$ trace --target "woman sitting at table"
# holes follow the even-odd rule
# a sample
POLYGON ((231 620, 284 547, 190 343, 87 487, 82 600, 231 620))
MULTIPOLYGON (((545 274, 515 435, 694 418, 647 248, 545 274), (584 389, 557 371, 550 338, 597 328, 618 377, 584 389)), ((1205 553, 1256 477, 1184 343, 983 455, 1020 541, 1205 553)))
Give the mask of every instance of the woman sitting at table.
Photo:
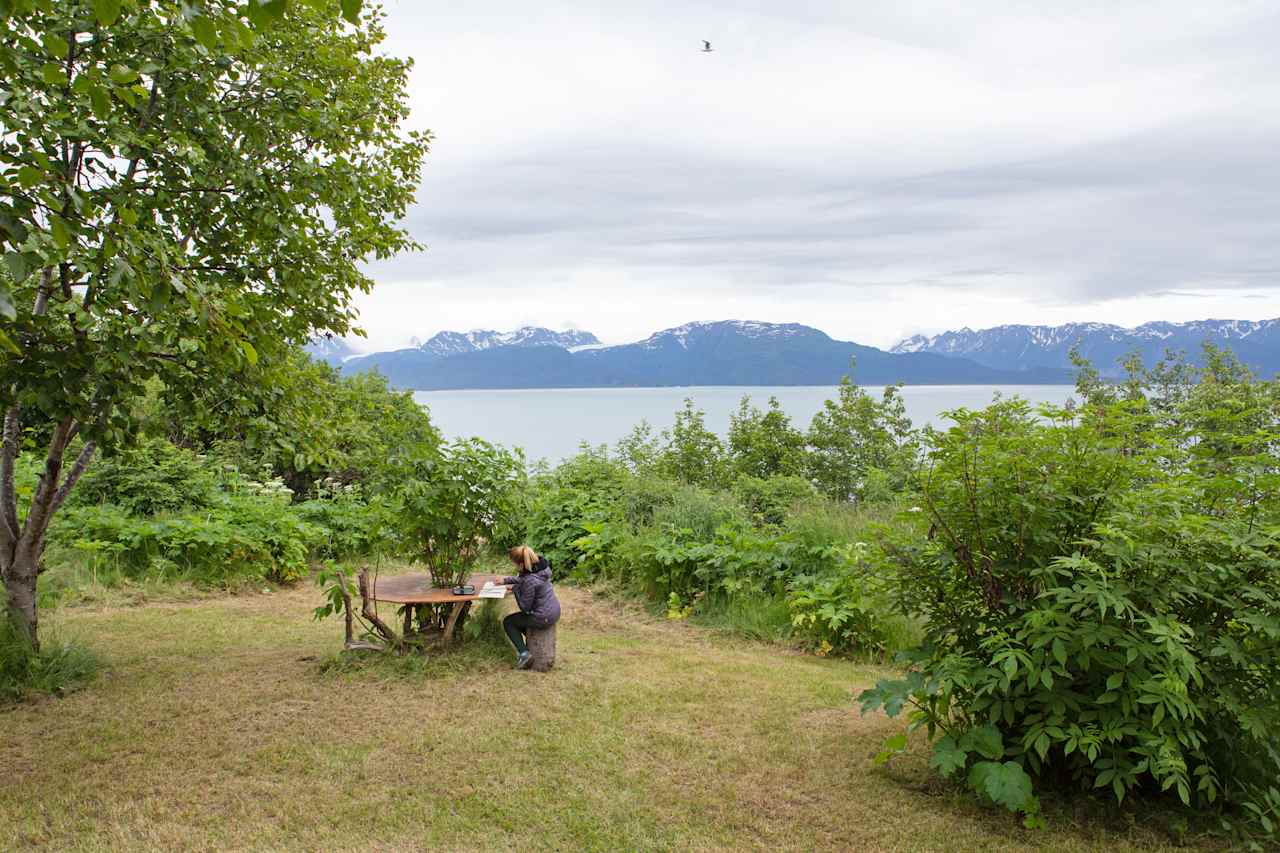
POLYGON ((525 669, 531 664, 531 657, 525 640, 530 629, 551 627, 560 618, 560 604, 551 585, 551 567, 549 561, 524 544, 510 549, 508 555, 512 562, 519 570, 518 576, 503 578, 502 584, 512 585, 519 612, 508 615, 503 621, 504 629, 517 653, 516 669, 525 669))

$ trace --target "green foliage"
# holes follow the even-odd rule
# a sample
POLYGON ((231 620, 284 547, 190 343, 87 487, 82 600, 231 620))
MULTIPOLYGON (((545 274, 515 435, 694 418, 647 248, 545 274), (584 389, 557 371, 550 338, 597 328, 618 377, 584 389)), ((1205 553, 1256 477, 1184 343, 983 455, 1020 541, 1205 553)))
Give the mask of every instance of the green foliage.
POLYGON ((907 489, 917 465, 919 441, 906 414, 900 386, 886 386, 880 400, 874 399, 846 376, 841 380, 835 400, 827 400, 811 422, 806 438, 809 449, 805 459, 809 475, 820 492, 834 501, 882 502, 907 489))
POLYGON ((426 410, 412 399, 411 393, 392 391, 384 378, 373 372, 341 377, 329 364, 315 362, 296 348, 279 360, 258 370, 263 389, 260 394, 231 396, 195 389, 184 392, 164 390, 162 411, 157 415, 171 439, 202 447, 222 449, 227 460, 253 477, 266 465, 272 477, 281 477, 297 495, 315 495, 336 485, 360 484, 364 493, 373 496, 393 493, 414 459, 433 453, 442 441, 426 410))
POLYGON ((373 554, 388 553, 396 549, 397 544, 394 540, 393 504, 384 498, 365 498, 358 484, 343 486, 331 483, 323 484, 318 497, 294 506, 293 511, 300 519, 319 530, 321 538, 313 550, 314 556, 335 560, 348 560, 373 554))
POLYGON ((902 619, 892 614, 888 592, 891 577, 884 573, 872 553, 872 547, 865 542, 832 544, 819 548, 807 547, 791 541, 791 549, 807 563, 818 561, 826 564, 816 572, 801 574, 792 579, 787 600, 793 624, 798 634, 823 653, 887 652, 902 619))
MULTIPOLYGON (((931 436, 931 472, 923 494, 936 538, 928 547, 888 552, 901 571, 902 607, 924 619, 927 643, 911 655, 912 673, 863 694, 864 707, 895 713, 910 704, 912 726, 947 734, 935 744, 934 765, 950 774, 966 767, 974 789, 1007 807, 1030 789, 1008 765, 1020 767, 1037 785, 1105 789, 1118 801, 1137 789, 1166 791, 1195 809, 1222 805, 1233 826, 1264 839, 1271 830, 1260 821, 1270 789, 1280 785, 1280 490, 1280 382, 1256 382, 1229 357, 1211 350, 1201 371, 1172 371, 1167 364, 1147 375, 1133 365, 1127 385, 1086 387, 1084 408, 1031 410, 1019 401, 1001 401, 982 412, 953 412, 954 428, 931 436), (1001 734, 1002 755, 984 755, 971 733, 994 730, 1001 734)), ((1034 802, 1021 807, 1034 819, 1034 802)))
POLYGON ((792 426, 789 418, 782 409, 776 397, 769 397, 767 413, 751 406, 749 396, 743 396, 738 412, 732 415, 728 437, 730 464, 739 475, 762 479, 778 476, 794 476, 803 472, 805 438, 792 426))
POLYGON ((481 440, 457 440, 439 452, 418 462, 419 476, 405 484, 398 493, 397 525, 409 558, 425 565, 435 586, 449 587, 466 582, 473 566, 487 544, 512 545, 517 543, 493 543, 493 537, 518 505, 518 498, 526 484, 523 458, 481 440))
POLYGON ((174 397, 202 396, 220 405, 272 390, 272 368, 320 330, 346 334, 353 327, 352 299, 373 286, 360 264, 416 245, 397 224, 413 200, 429 136, 404 130, 409 63, 381 54, 380 11, 360 15, 356 0, 185 3, 172 0, 65 2, 10 0, 0 16, 0 67, 4 81, 4 138, 0 145, 0 370, 5 439, 0 452, 0 571, 13 603, 9 611, 34 638, 36 580, 49 526, 97 448, 122 449, 143 429, 138 405, 158 380, 174 397), (48 475, 28 501, 27 526, 16 531, 17 501, 7 474, 30 448, 15 440, 25 421, 48 431, 43 454, 48 475), (66 451, 73 441, 84 441, 82 454, 69 461, 66 451), (353 26, 331 26, 343 12, 353 26))
POLYGON ((813 498, 816 492, 810 482, 802 477, 789 475, 776 475, 764 479, 749 475, 741 475, 733 484, 733 496, 747 510, 756 526, 775 526, 783 524, 794 506, 802 501, 813 498))
POLYGON ((154 577, 191 580, 197 583, 222 586, 256 578, 277 582, 292 582, 306 574, 309 552, 321 541, 322 531, 297 517, 284 499, 254 495, 225 496, 205 510, 144 518, 134 517, 118 507, 106 504, 78 507, 65 511, 50 533, 54 544, 69 550, 77 550, 99 563, 109 572, 136 579, 154 577))
POLYGON ((357 587, 348 569, 329 560, 314 575, 316 586, 321 587, 324 603, 313 610, 313 618, 318 621, 334 615, 340 615, 345 612, 347 605, 357 594, 357 587))
MULTIPOLYGON (((553 473, 535 478, 531 484, 532 496, 528 527, 528 542, 538 553, 547 556, 560 574, 574 573, 584 552, 579 540, 602 531, 602 524, 621 519, 620 500, 627 477, 625 468, 598 451, 585 450, 564 462, 553 473)), ((603 563, 603 557, 597 548, 592 558, 594 562, 603 563)))
POLYGON ((414 244, 395 224, 412 200, 428 139, 402 130, 408 63, 374 54, 383 36, 375 16, 366 16, 358 27, 328 27, 336 2, 300 5, 279 24, 252 34, 230 2, 206 3, 203 19, 183 16, 176 1, 139 6, 115 20, 109 37, 93 37, 97 22, 81 3, 33 4, 25 14, 5 16, 0 62, 6 82, 5 132, 25 142, 0 147, 0 249, 5 255, 15 352, 0 349, 0 405, 16 404, 57 421, 73 416, 85 437, 116 446, 135 429, 125 404, 155 375, 172 388, 211 383, 246 394, 252 387, 241 376, 278 352, 277 342, 304 342, 318 329, 348 331, 350 297, 372 285, 356 266, 362 257, 387 255, 414 244), (37 40, 56 32, 69 55, 52 65, 37 40), (192 30, 192 19, 220 34, 218 62, 192 30))
POLYGON ((114 504, 130 515, 147 516, 187 509, 208 507, 214 502, 220 486, 220 473, 213 464, 190 451, 157 439, 145 439, 136 446, 103 458, 88 471, 73 494, 71 505, 114 504))
POLYGON ((673 428, 662 432, 663 443, 656 462, 656 470, 663 476, 690 485, 714 488, 722 484, 728 464, 723 445, 719 437, 705 426, 705 413, 694 407, 693 399, 685 399, 684 408, 676 412, 673 428))
POLYGON ((79 688, 92 679, 102 669, 102 663, 96 656, 83 647, 53 639, 46 638, 37 652, 28 640, 8 619, 0 619, 0 704, 15 703, 40 694, 62 695, 79 688))

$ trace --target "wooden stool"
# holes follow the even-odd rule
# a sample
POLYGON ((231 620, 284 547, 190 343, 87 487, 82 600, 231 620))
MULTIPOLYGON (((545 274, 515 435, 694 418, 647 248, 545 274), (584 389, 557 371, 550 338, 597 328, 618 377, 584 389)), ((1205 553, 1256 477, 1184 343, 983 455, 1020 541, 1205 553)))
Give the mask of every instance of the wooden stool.
POLYGON ((554 666, 556 655, 556 624, 546 628, 530 628, 527 633, 526 638, 528 649, 532 659, 529 669, 540 672, 546 672, 554 666))

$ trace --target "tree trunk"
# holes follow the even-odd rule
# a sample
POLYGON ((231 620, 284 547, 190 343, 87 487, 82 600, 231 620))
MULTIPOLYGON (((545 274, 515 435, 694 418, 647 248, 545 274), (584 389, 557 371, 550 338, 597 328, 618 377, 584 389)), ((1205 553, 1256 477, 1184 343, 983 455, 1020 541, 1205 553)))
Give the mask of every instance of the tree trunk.
POLYGON ((39 647, 36 593, 48 526, 91 461, 95 451, 94 441, 87 442, 64 479, 62 473, 67 447, 79 431, 79 425, 73 418, 66 418, 55 426, 47 451, 44 471, 38 481, 25 516, 20 525, 14 476, 19 446, 19 408, 13 405, 5 414, 0 452, 0 578, 5 583, 8 617, 35 649, 39 647))
POLYGON ((37 572, 38 561, 21 558, 11 564, 3 566, 4 582, 8 604, 8 616, 21 635, 27 638, 33 648, 39 650, 38 625, 38 613, 36 603, 37 572))
POLYGON ((556 659, 556 624, 543 628, 530 628, 526 635, 528 649, 532 659, 529 669, 539 672, 547 672, 554 666, 556 659))

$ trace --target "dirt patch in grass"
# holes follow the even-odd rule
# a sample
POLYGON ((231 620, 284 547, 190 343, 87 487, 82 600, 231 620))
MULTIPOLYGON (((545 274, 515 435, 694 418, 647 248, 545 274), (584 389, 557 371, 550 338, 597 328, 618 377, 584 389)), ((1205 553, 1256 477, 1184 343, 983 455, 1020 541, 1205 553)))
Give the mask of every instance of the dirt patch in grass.
POLYGON ((1127 850, 1173 846, 1155 824, 1050 807, 1051 830, 1028 833, 1010 816, 979 809, 968 797, 928 774, 922 742, 890 766, 876 769, 869 760, 899 723, 855 712, 852 696, 886 670, 732 640, 652 616, 633 604, 565 588, 557 668, 547 675, 512 672, 505 652, 471 654, 435 668, 329 667, 340 641, 340 623, 311 621, 315 589, 141 606, 62 609, 49 620, 106 657, 110 674, 81 694, 0 712, 6 736, 0 744, 0 849, 137 849, 406 850, 430 849, 639 850, 1127 850))

